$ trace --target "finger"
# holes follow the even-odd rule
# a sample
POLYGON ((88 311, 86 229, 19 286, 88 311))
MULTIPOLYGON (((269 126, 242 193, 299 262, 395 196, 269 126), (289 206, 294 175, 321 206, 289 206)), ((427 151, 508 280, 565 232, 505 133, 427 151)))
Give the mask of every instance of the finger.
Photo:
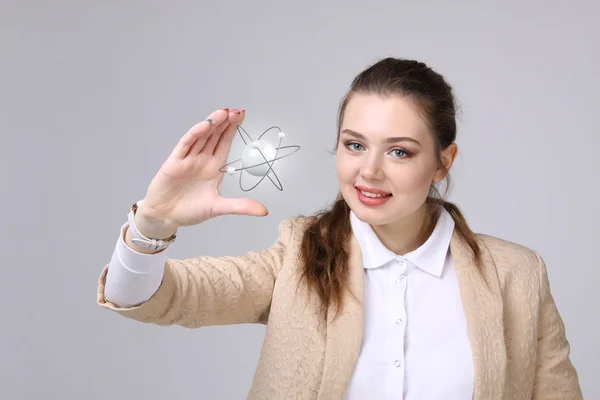
POLYGON ((192 147, 199 140, 203 143, 205 142, 214 128, 227 120, 228 114, 225 110, 217 110, 209 115, 209 116, 206 120, 196 124, 188 130, 178 142, 171 155, 178 159, 183 159, 188 154, 192 147))
POLYGON ((219 113, 219 115, 214 117, 211 114, 207 119, 211 125, 211 129, 208 135, 203 136, 193 144, 190 150, 188 151, 187 156, 191 156, 195 157, 200 153, 206 144, 215 133, 219 135, 229 124, 229 109, 225 108, 217 111, 214 113, 219 113), (224 116, 224 118, 220 118, 224 116))
POLYGON ((227 160, 232 143, 235 136, 237 132, 238 126, 242 125, 245 118, 245 110, 241 110, 240 114, 230 118, 230 124, 225 131, 221 134, 217 144, 216 145, 213 153, 221 162, 225 162, 227 160))
POLYGON ((230 109, 229 114, 228 123, 220 125, 218 128, 213 131, 206 143, 200 150, 206 154, 212 156, 215 148, 223 132, 230 126, 232 121, 235 121, 237 117, 241 114, 241 111, 237 109, 230 109))
POLYGON ((255 200, 247 198, 220 198, 213 207, 213 214, 216 216, 232 214, 254 216, 264 216, 268 215, 268 211, 264 205, 255 200))

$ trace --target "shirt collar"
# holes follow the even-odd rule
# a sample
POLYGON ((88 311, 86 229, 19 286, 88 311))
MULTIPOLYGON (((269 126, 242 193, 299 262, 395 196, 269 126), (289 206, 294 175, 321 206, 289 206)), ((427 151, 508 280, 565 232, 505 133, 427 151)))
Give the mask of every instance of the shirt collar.
MULTIPOLYGON (((424 271, 435 276, 440 277, 442 273, 455 225, 453 218, 443 207, 435 227, 431 235, 423 245, 411 252, 400 256, 408 261, 415 266, 424 271)), ((361 247, 363 259, 364 268, 369 269, 381 267, 393 259, 397 259, 399 255, 394 253, 383 245, 369 224, 359 220, 352 211, 350 217, 353 231, 361 247)))

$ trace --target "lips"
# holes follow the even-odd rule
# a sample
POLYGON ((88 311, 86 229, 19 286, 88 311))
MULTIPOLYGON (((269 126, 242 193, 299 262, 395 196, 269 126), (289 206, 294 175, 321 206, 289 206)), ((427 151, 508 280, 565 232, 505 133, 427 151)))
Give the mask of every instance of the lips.
MULTIPOLYGON (((392 195, 386 192, 379 190, 376 191, 380 192, 376 196, 370 195, 365 195, 360 187, 355 188, 357 195, 358 199, 362 204, 366 206, 371 207, 381 206, 387 202, 391 199, 392 195)), ((374 193, 372 188, 368 188, 372 192, 368 192, 365 189, 364 192, 369 193, 374 193)))
POLYGON ((381 195, 391 195, 391 193, 375 188, 372 188, 364 186, 357 185, 356 188, 364 192, 381 195))

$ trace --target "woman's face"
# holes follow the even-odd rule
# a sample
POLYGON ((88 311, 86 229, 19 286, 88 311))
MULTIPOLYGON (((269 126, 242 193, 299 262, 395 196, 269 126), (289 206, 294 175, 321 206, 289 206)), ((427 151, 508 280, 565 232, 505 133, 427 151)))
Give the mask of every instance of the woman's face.
MULTIPOLYGON (((351 209, 359 219, 372 225, 384 225, 391 224, 414 213, 422 207, 429 193, 432 182, 443 180, 444 174, 438 167, 432 135, 411 101, 397 97, 383 97, 354 93, 347 105, 341 128, 340 137, 337 145, 336 164, 341 193, 351 209)), ((455 156, 455 151, 450 156, 450 166, 455 156)))

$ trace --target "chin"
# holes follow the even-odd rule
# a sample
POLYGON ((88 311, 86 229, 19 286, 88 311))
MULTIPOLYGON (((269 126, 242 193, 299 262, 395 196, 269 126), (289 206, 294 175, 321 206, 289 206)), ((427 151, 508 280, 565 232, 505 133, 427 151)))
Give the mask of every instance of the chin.
POLYGON ((359 220, 360 220, 371 225, 383 225, 388 223, 395 219, 388 207, 391 204, 386 204, 384 210, 384 207, 378 208, 367 206, 362 203, 357 199, 353 199, 352 201, 348 202, 349 207, 359 220))
POLYGON ((387 213, 385 213, 378 211, 370 210, 366 210, 356 209, 358 210, 353 210, 358 219, 365 223, 375 226, 379 226, 388 224, 394 220, 395 218, 387 213))
POLYGON ((381 226, 391 224, 400 219, 406 217, 406 213, 401 212, 401 210, 405 209, 406 205, 402 203, 401 199, 392 198, 384 204, 380 206, 370 206, 362 203, 355 194, 355 187, 350 188, 342 193, 349 207, 359 220, 373 226, 381 226))

